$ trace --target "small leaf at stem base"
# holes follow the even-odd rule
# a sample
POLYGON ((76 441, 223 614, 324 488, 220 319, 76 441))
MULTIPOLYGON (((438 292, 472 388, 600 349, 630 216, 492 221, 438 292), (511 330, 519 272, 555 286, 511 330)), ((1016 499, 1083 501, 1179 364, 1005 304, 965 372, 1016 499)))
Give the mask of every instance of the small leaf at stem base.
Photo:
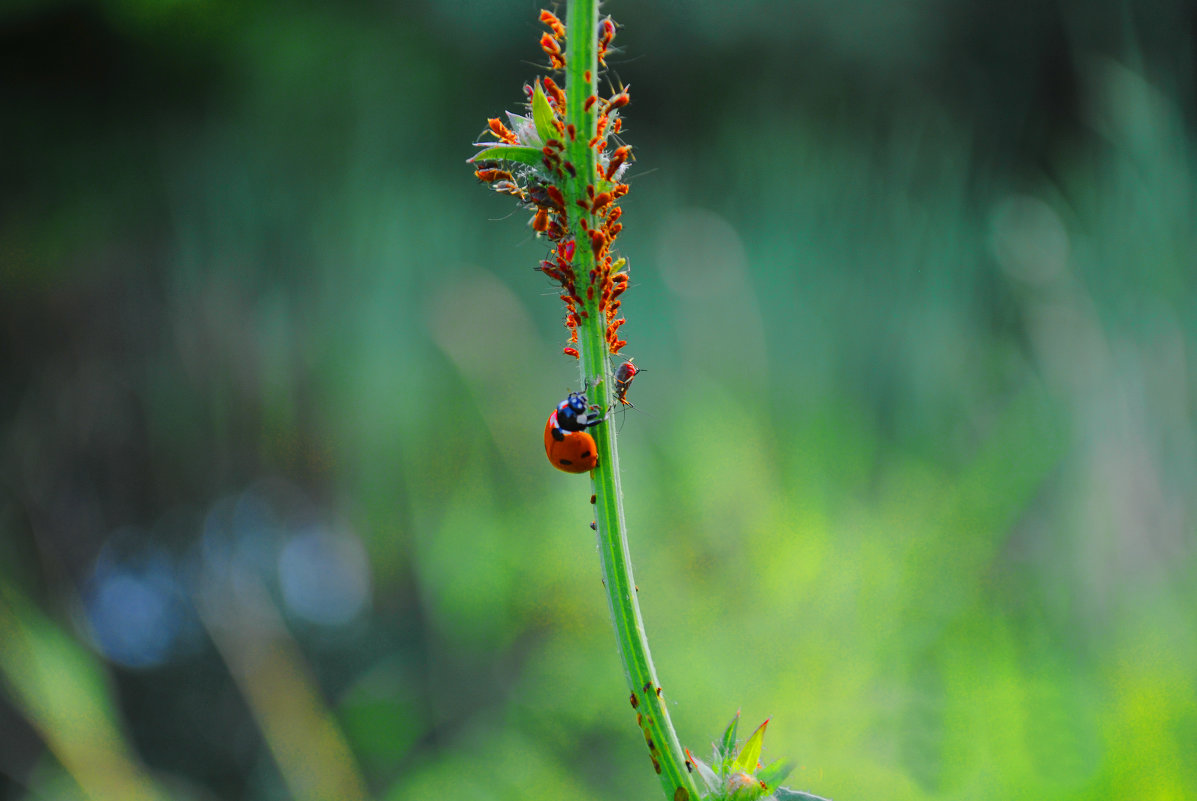
POLYGON ((801 791, 797 791, 784 787, 778 787, 771 797, 777 801, 831 801, 828 799, 801 791))

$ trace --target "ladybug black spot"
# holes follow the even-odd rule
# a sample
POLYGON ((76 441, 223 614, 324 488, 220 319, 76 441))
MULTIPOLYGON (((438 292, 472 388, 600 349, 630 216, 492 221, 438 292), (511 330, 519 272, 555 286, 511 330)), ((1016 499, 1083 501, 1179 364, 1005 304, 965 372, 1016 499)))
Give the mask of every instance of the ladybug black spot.
POLYGON ((559 442, 565 440, 565 431, 559 427, 555 427, 551 429, 552 438, 559 442))
POLYGON ((571 465, 574 463, 570 460, 562 458, 558 459, 559 464, 566 465, 571 465))
POLYGON ((587 450, 588 451, 585 451, 581 454, 581 458, 585 459, 590 457, 591 453, 587 450))

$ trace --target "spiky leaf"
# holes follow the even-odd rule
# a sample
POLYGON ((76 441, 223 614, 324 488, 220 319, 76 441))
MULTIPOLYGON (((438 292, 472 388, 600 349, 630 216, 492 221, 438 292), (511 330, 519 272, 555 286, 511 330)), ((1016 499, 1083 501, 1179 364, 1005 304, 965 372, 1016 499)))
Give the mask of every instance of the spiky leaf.
POLYGON ((732 766, 732 770, 741 770, 751 773, 755 771, 761 752, 765 730, 769 720, 765 720, 742 747, 732 766))
POLYGON ((685 752, 688 759, 698 772, 710 793, 717 793, 721 787, 721 783, 719 778, 711 768, 703 762, 695 757, 687 748, 685 752))
POLYGON ((717 758, 721 763, 731 758, 733 754, 736 740, 740 711, 738 710, 736 714, 728 725, 716 750, 717 758))
MULTIPOLYGON (((543 153, 540 148, 510 145, 501 145, 488 147, 471 158, 470 162, 486 160, 503 160, 516 162, 534 166, 540 166, 543 153)), ((475 145, 485 147, 491 143, 482 142, 475 145)))
POLYGON ((559 138, 554 124, 555 115, 538 79, 534 87, 532 101, 532 112, 536 130, 542 142, 547 143, 550 139, 559 138))

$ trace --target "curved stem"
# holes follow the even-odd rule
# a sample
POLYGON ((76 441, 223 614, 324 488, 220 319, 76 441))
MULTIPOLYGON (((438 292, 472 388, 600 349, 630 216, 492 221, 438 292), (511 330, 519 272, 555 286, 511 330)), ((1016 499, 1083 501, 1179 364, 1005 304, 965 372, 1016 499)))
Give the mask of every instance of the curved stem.
MULTIPOLYGON (((673 801, 697 801, 699 795, 668 713, 647 642, 632 573, 622 502, 615 428, 609 421, 591 429, 598 449, 598 465, 592 472, 596 522, 603 577, 632 705, 666 796, 673 801)), ((597 103, 586 108, 586 99, 597 93, 597 37, 599 21, 597 0, 570 0, 567 7, 566 123, 574 126, 578 136, 566 142, 565 157, 575 168, 567 195, 567 216, 576 246, 574 274, 585 277, 594 269, 594 256, 581 221, 593 226, 594 219, 574 203, 574 199, 586 197, 586 186, 596 177, 596 155, 588 141, 596 132, 597 103)), ((593 295, 585 305, 579 328, 579 347, 584 386, 589 387, 592 401, 610 409, 613 399, 610 364, 605 336, 606 322, 593 295)))

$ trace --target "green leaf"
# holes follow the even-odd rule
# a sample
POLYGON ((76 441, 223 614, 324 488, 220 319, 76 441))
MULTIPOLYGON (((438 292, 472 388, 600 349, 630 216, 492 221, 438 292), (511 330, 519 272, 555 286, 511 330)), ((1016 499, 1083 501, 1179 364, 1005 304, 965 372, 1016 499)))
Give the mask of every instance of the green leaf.
POLYGON ((783 787, 779 787, 775 791, 772 796, 777 801, 831 801, 828 799, 801 791, 798 791, 783 787))
POLYGON ((780 759, 773 762, 756 772, 756 777, 770 788, 774 788, 791 773, 795 766, 794 762, 784 759, 780 759))
MULTIPOLYGON (((512 161, 533 166, 540 166, 542 157, 542 152, 539 148, 513 145, 501 145, 486 148, 467 161, 472 162, 483 160, 501 160, 512 161)), ((476 145, 484 147, 490 143, 475 143, 476 145)))
POLYGON ((711 768, 693 755, 688 748, 685 751, 687 757, 697 770, 706 785, 709 793, 717 793, 721 788, 721 784, 719 778, 711 768))
POLYGON ((534 86, 532 101, 532 110, 535 127, 542 143, 547 143, 550 139, 559 138, 555 124, 555 115, 544 92, 541 87, 539 79, 534 86))
POLYGON ((755 770, 760 756, 766 726, 768 722, 767 718, 746 742, 733 763, 732 770, 742 770, 752 774, 755 770))
POLYGON ((740 714, 739 709, 736 714, 727 727, 722 737, 721 742, 716 748, 717 757, 722 764, 733 757, 740 714))

